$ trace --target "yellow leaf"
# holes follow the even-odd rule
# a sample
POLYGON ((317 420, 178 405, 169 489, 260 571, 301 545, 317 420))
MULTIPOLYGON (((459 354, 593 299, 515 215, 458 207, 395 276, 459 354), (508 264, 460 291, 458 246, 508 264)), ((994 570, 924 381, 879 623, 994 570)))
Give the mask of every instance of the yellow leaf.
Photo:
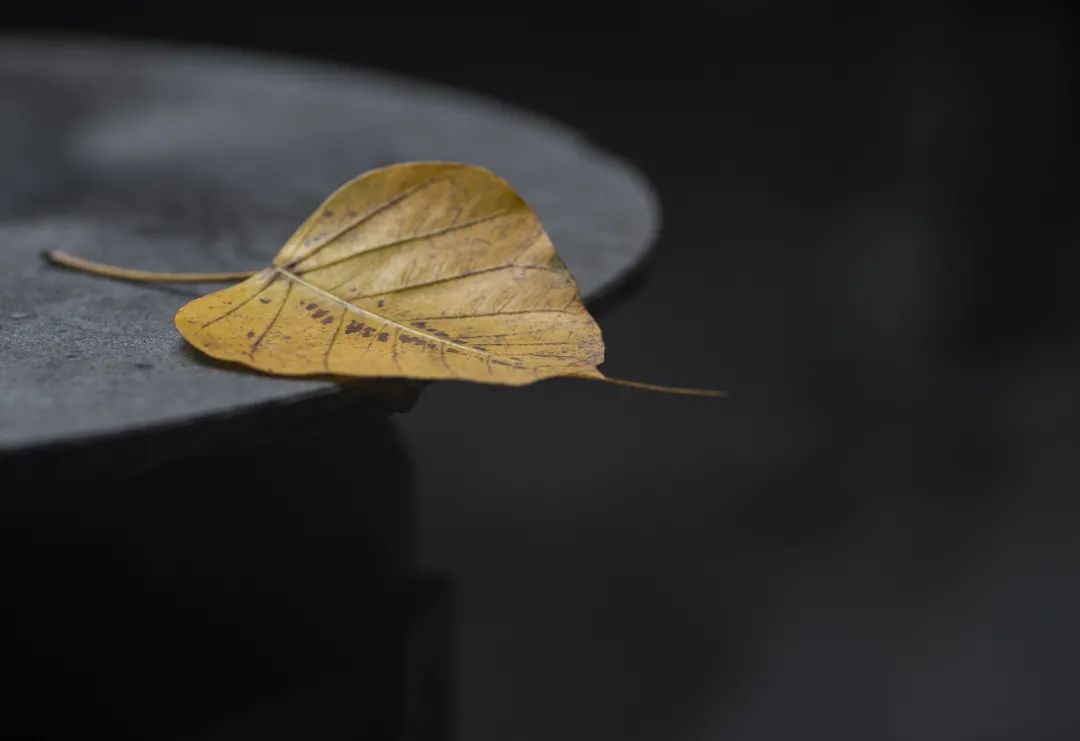
MULTIPOLYGON (((605 359, 601 331, 582 303, 575 283, 534 213, 504 180, 482 167, 451 163, 415 162, 394 165, 365 173, 336 190, 300 227, 268 266, 237 284, 189 302, 177 312, 174 323, 189 343, 210 356, 281 376, 325 375, 366 378, 450 379, 520 386, 554 376, 578 377, 667 392, 716 396, 716 392, 669 388, 607 378, 596 367, 605 359)), ((230 279, 237 275, 161 274, 102 266, 57 252, 49 257, 67 266, 131 280, 167 280, 230 279)))
POLYGON ((452 164, 409 163, 371 171, 340 188, 305 222, 268 267, 241 283, 190 302, 176 313, 176 326, 192 345, 212 356, 274 374, 453 379, 519 385, 550 376, 595 374, 604 352, 600 330, 579 299, 576 286, 532 210, 501 179, 485 169, 452 164))

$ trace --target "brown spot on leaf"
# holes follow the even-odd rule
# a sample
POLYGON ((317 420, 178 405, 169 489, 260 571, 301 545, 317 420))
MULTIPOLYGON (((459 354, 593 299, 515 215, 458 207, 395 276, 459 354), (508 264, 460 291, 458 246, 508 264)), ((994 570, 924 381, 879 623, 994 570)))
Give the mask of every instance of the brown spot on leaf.
POLYGON ((456 348, 452 347, 447 347, 447 352, 454 354, 459 354, 462 352, 456 348))
POLYGON ((413 327, 420 328, 424 328, 426 325, 424 321, 415 321, 411 323, 413 327))
POLYGON ((322 324, 327 325, 333 322, 334 318, 332 315, 330 316, 326 316, 324 320, 323 318, 322 324))
POLYGON ((328 311, 324 309, 320 309, 311 315, 313 319, 320 319, 328 314, 328 311))
POLYGON ((378 299, 377 306, 379 308, 383 308, 385 303, 384 300, 380 299, 379 301, 378 299))
POLYGON ((316 303, 312 302, 312 303, 307 304, 306 309, 310 311, 311 310, 315 309, 318 305, 316 303))
POLYGON ((377 335, 377 339, 381 342, 387 342, 389 338, 388 332, 382 332, 377 335))
POLYGON ((248 331, 246 335, 249 338, 253 338, 255 335, 254 331, 248 331))
POLYGON ((426 347, 430 350, 433 350, 437 348, 437 344, 433 342, 429 342, 426 347))
POLYGON ((263 297, 259 298, 260 303, 264 304, 268 304, 271 300, 270 298, 266 297, 263 297))
POLYGON ((329 218, 333 216, 334 212, 331 210, 327 210, 323 213, 324 218, 329 218))
POLYGON ((361 330, 362 336, 366 338, 371 337, 374 332, 373 328, 370 326, 364 326, 361 330))
POLYGON ((361 331, 364 327, 364 323, 351 320, 345 331, 346 334, 350 334, 361 331))

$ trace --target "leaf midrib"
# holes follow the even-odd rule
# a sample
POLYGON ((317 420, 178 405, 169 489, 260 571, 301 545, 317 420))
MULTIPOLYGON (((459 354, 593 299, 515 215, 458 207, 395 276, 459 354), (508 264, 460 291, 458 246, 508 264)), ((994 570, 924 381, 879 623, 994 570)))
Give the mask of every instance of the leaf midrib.
MULTIPOLYGON (((304 280, 295 274, 276 266, 274 270, 286 278, 306 287, 343 307, 360 315, 382 321, 400 330, 427 338, 431 341, 463 349, 501 364, 521 370, 527 370, 528 366, 521 366, 510 363, 491 353, 446 338, 442 338, 413 327, 407 326, 369 310, 361 308, 330 292, 316 285, 304 280)), ((331 342, 337 342, 335 337, 331 342)))

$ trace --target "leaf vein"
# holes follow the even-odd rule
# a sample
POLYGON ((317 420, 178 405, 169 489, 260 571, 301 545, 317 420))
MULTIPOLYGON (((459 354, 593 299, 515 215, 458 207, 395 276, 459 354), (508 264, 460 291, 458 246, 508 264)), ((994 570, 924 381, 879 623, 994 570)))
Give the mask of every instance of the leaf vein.
MULTIPOLYGON (((294 257, 283 267, 288 270, 303 261, 315 255, 325 247, 338 239, 344 234, 407 199, 416 193, 435 183, 448 178, 457 173, 460 168, 454 168, 453 170, 433 176, 416 184, 411 188, 396 195, 361 216, 355 221, 343 227, 300 257, 294 257)), ((342 190, 352 184, 348 183, 336 192, 318 209, 316 213, 323 213, 328 203, 342 190)))
POLYGON ((564 275, 564 272, 544 266, 536 266, 506 264, 470 272, 431 281, 404 286, 400 286, 396 288, 360 296, 350 297, 351 302, 373 297, 390 295, 406 291, 454 281, 478 275, 496 272, 508 269, 529 270, 540 270, 564 275))
POLYGON ((277 278, 276 274, 272 279, 258 288, 253 294, 237 304, 219 316, 203 324, 202 330, 213 324, 229 316, 236 311, 244 306, 259 295, 271 285, 277 278))
POLYGON ((255 341, 248 353, 249 358, 253 359, 255 353, 258 349, 262 341, 276 323, 288 301, 289 296, 292 288, 292 283, 288 283, 286 287, 286 292, 278 309, 274 316, 268 324, 266 328, 255 341))
POLYGON ((330 339, 327 348, 324 353, 323 360, 323 366, 329 373, 329 366, 328 361, 330 353, 335 345, 342 328, 346 314, 346 312, 342 311, 336 328, 330 339))
MULTIPOLYGON (((306 275, 390 248, 397 247, 413 242, 450 233, 493 220, 513 212, 509 208, 466 222, 423 233, 410 236, 377 245, 365 250, 340 257, 321 265, 301 270, 301 263, 295 265, 297 275, 306 275)), ((354 279, 355 275, 329 288, 328 290, 334 290, 354 279)), ((306 257, 301 262, 306 261, 306 257)))

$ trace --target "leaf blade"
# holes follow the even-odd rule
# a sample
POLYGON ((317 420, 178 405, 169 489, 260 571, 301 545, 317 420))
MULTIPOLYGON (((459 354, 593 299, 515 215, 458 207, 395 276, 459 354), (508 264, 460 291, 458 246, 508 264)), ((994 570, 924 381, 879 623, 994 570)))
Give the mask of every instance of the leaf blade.
POLYGON ((334 375, 358 377, 404 377, 429 380, 454 379, 519 386, 556 375, 599 374, 595 367, 603 360, 603 344, 599 328, 580 301, 576 285, 532 211, 505 181, 483 168, 443 163, 408 163, 374 171, 349 182, 326 200, 286 243, 270 267, 242 283, 188 303, 176 315, 176 326, 189 342, 212 356, 280 375, 334 375))

